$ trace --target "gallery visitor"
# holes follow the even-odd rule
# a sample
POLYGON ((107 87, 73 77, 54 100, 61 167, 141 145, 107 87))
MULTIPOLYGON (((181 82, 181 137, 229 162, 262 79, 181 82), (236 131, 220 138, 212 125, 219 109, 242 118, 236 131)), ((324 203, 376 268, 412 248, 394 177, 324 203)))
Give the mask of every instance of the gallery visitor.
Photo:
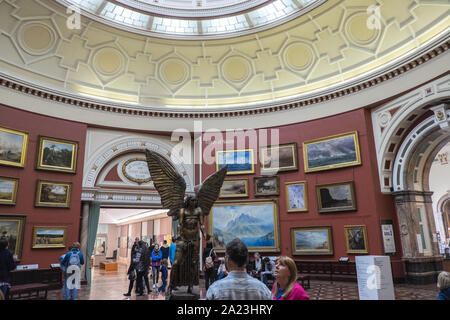
POLYGON ((220 280, 227 276, 228 274, 228 272, 225 266, 224 258, 219 258, 220 265, 219 265, 217 273, 217 279, 220 280))
POLYGON ((162 285, 158 288, 158 292, 160 292, 164 293, 166 289, 167 283, 168 274, 168 270, 167 265, 168 267, 168 262, 166 258, 163 258, 161 262, 161 275, 162 285))
POLYGON ((175 258, 176 246, 176 239, 173 237, 172 236, 171 244, 169 248, 169 260, 171 265, 172 265, 175 258))
MULTIPOLYGON (((64 254, 60 256, 60 268, 62 272, 63 285, 62 287, 63 299, 66 300, 67 300, 66 296, 67 290, 66 291, 67 279, 66 268, 63 264, 64 258, 66 254, 65 252, 64 254)), ((69 252, 73 249, 69 246, 67 250, 69 252)))
POLYGON ((248 250, 246 244, 237 238, 227 244, 226 248, 225 261, 226 268, 229 272, 227 277, 219 281, 214 282, 209 288, 206 294, 206 300, 271 300, 272 296, 271 291, 263 283, 247 274, 246 270, 246 266, 248 262, 248 250))
MULTIPOLYGON (((79 242, 74 242, 71 247, 71 250, 67 252, 63 260, 62 264, 66 269, 66 277, 68 278, 75 272, 71 272, 70 267, 75 266, 81 269, 81 265, 85 264, 83 255, 80 251, 81 246, 79 242)), ((65 286, 66 292, 66 300, 76 300, 78 291, 79 283, 80 282, 76 283, 78 277, 74 277, 70 286, 68 281, 65 286)))
POLYGON ((251 261, 251 273, 253 277, 260 278, 260 276, 262 268, 262 260, 259 253, 257 252, 255 252, 253 261, 251 261))
POLYGON ((214 262, 216 258, 216 254, 213 248, 213 244, 211 241, 207 241, 205 249, 204 247, 203 256, 203 260, 205 275, 205 288, 207 291, 209 287, 215 280, 215 271, 214 262))
POLYGON ((269 257, 265 257, 263 260, 263 263, 261 271, 261 280, 265 285, 269 287, 268 280, 273 280, 275 271, 275 264, 269 257))
POLYGON ((165 240, 164 239, 163 244, 160 249, 162 254, 162 259, 168 259, 169 257, 169 246, 167 244, 167 240, 165 240))
POLYGON ((273 295, 273 300, 309 300, 309 298, 302 286, 297 283, 297 268, 295 262, 290 258, 286 256, 279 257, 275 266, 275 282, 272 289, 273 295))
POLYGON ((13 255, 8 249, 8 241, 5 239, 0 239, 0 291, 6 301, 9 299, 9 293, 11 286, 11 271, 15 269, 16 267, 17 256, 13 255))
POLYGON ((450 300, 450 273, 448 272, 442 271, 438 276, 438 280, 437 287, 438 287, 440 291, 439 290, 438 300, 450 300))
POLYGON ((151 261, 152 266, 153 286, 154 290, 156 288, 159 281, 159 275, 161 262, 162 254, 159 247, 159 244, 156 243, 152 252, 152 263, 151 261))

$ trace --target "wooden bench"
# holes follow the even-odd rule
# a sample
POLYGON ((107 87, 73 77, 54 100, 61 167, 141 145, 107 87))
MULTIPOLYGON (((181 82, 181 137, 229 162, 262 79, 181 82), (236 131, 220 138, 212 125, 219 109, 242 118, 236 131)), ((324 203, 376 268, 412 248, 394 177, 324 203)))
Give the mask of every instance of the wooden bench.
POLYGON ((297 277, 297 282, 301 282, 301 286, 305 289, 310 289, 310 276, 305 274, 298 274, 297 277), (306 286, 305 284, 306 281, 306 286))
POLYGON ((99 265, 100 269, 104 269, 106 272, 111 271, 117 271, 118 269, 118 264, 115 262, 100 262, 99 265))
POLYGON ((330 282, 337 281, 348 281, 357 282, 356 267, 354 262, 325 261, 317 261, 295 260, 299 275, 308 275, 310 279, 325 280, 329 280, 330 282))
POLYGON ((47 299, 47 293, 50 286, 48 284, 38 283, 32 283, 28 284, 16 285, 12 285, 9 293, 9 297, 11 300, 24 299, 47 299), (40 296, 40 292, 45 292, 43 297, 40 296))

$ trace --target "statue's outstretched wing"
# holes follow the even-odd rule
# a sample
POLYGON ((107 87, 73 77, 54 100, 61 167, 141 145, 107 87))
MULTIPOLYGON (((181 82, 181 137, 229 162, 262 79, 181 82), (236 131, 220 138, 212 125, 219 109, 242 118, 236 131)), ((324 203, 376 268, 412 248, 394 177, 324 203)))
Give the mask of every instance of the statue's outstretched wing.
POLYGON ((179 209, 183 207, 186 185, 185 181, 181 175, 177 171, 171 163, 162 156, 155 152, 148 150, 146 150, 147 163, 153 183, 161 198, 162 207, 169 210, 168 215, 173 216, 176 220, 179 216, 179 209))
POLYGON ((204 216, 209 215, 211 209, 214 203, 217 199, 220 193, 220 191, 227 173, 227 165, 221 169, 208 177, 202 185, 200 190, 197 195, 198 203, 202 211, 204 216))

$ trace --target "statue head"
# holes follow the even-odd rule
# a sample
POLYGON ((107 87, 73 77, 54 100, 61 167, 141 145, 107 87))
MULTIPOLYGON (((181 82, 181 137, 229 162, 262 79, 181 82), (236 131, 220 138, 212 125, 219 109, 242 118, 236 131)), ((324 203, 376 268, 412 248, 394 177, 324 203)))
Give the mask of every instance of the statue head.
POLYGON ((198 200, 196 196, 188 196, 185 198, 184 207, 186 208, 193 209, 197 207, 198 207, 198 200))

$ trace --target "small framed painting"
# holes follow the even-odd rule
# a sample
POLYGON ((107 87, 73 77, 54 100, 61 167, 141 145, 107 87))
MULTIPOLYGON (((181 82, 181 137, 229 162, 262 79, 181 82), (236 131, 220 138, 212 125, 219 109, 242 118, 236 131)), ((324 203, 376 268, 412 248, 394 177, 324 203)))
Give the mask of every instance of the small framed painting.
POLYGON ((354 253, 359 254, 364 253, 368 253, 368 249, 367 230, 365 225, 353 225, 349 226, 344 226, 345 234, 346 241, 347 253, 354 253))
POLYGON ((297 182, 289 182, 285 184, 286 190, 286 200, 287 212, 301 212, 308 211, 307 194, 307 186, 306 181, 299 181, 297 182))
POLYGON ((22 252, 22 248, 25 226, 26 218, 25 216, 11 215, 0 215, 0 238, 6 239, 8 243, 8 249, 13 255, 17 255, 18 259, 21 260, 22 252))
POLYGON ((70 206, 72 183, 68 182, 60 182, 50 181, 38 180, 37 184, 37 188, 35 206, 38 207, 52 207, 69 208, 70 206))
POLYGON ((35 249, 60 248, 66 248, 66 227, 61 227, 35 226, 33 229, 33 239, 32 248, 35 249))
POLYGON ((37 169, 63 172, 76 173, 76 168, 78 146, 77 142, 40 136, 37 167, 37 169))
POLYGON ((253 149, 245 149, 243 150, 231 150, 217 151, 216 156, 216 171, 221 170, 224 166, 228 165, 227 175, 248 174, 254 173, 254 160, 253 149))
POLYGON ((248 180, 246 179, 242 179, 238 180, 225 180, 220 191, 220 193, 219 197, 224 198, 231 198, 248 197, 248 180))
POLYGON ((295 227, 291 228, 291 235, 292 255, 333 255, 333 247, 332 226, 319 226, 317 227, 295 227))
POLYGON ((268 196, 279 195, 280 191, 280 181, 278 176, 263 176, 261 177, 254 177, 254 186, 255 196, 268 196))
POLYGON ((15 205, 16 203, 17 191, 18 189, 19 179, 7 177, 0 177, 0 204, 9 205, 15 205))
POLYGON ((304 166, 305 172, 311 172, 334 169, 339 168, 360 165, 361 163, 360 151, 357 131, 345 133, 303 142, 303 146, 304 166))
POLYGON ((290 171, 294 171, 298 170, 297 142, 292 143, 277 145, 262 147, 260 148, 261 170, 261 174, 273 174, 279 172, 290 171))
POLYGON ((6 128, 0 126, 0 164, 3 165, 19 167, 24 167, 27 148, 28 137, 27 133, 6 128))
POLYGON ((316 191, 318 203, 318 211, 322 213, 332 212, 349 211, 357 210, 356 203, 354 187, 354 181, 349 182, 345 182, 323 185, 316 186, 316 191))

